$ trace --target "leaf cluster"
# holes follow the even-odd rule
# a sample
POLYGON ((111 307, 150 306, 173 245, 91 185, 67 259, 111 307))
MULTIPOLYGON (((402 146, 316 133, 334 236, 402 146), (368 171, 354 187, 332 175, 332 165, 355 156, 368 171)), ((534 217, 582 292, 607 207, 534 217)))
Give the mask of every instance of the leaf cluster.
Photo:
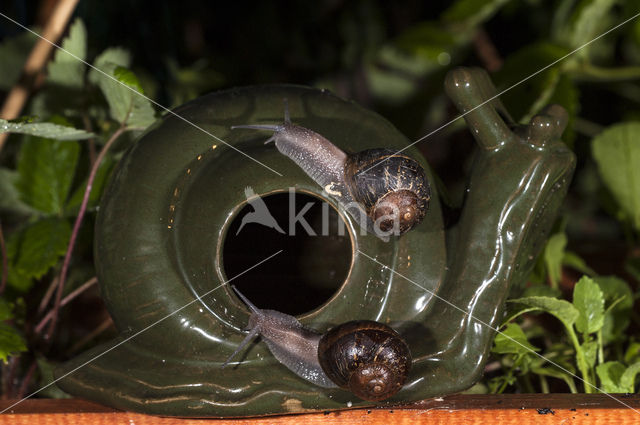
MULTIPOLYGON (((0 133, 11 133, 7 147, 10 156, 0 166, 0 223, 2 227, 3 259, 0 269, 3 280, 0 296, 0 359, 6 364, 9 356, 15 356, 31 347, 43 375, 48 363, 43 356, 52 349, 43 328, 30 328, 29 323, 43 319, 53 308, 55 317, 59 314, 52 293, 63 290, 66 294, 93 275, 90 253, 91 226, 80 227, 88 210, 91 220, 107 178, 116 160, 114 153, 107 153, 108 148, 119 134, 143 130, 155 120, 155 111, 150 101, 146 98, 135 74, 127 68, 131 65, 130 55, 121 48, 110 48, 96 56, 91 67, 87 67, 87 31, 81 19, 76 19, 62 43, 62 49, 56 50, 53 59, 48 65, 44 84, 29 105, 29 115, 13 121, 0 120, 0 133), (72 263, 70 253, 79 236, 84 246, 72 263), (69 279, 61 273, 63 257, 74 267, 69 279), (14 309, 15 304, 28 306, 20 311, 14 309), (101 147, 104 153, 96 157, 96 150, 101 147), (33 311, 33 304, 40 305, 37 311, 33 311)), ((2 367, 5 391, 12 393, 10 377, 16 367, 6 365, 2 367)), ((27 43, 24 36, 6 42, 1 48, 8 52, 27 43)), ((18 61, 4 65, 3 74, 13 79, 22 63, 18 61)))

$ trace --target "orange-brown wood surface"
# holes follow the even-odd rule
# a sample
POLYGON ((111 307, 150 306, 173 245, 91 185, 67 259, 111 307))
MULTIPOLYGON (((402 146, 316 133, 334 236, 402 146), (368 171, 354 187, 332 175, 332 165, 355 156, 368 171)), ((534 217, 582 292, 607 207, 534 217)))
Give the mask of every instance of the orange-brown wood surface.
MULTIPOLYGON (((640 424, 640 395, 613 395, 619 402, 606 395, 562 394, 541 395, 537 394, 516 395, 457 395, 439 399, 433 399, 393 409, 361 409, 255 418, 229 419, 216 419, 214 423, 223 425, 258 424, 403 424, 590 424, 640 424)), ((125 424, 134 425, 203 424, 204 420, 159 417, 119 411, 78 399, 62 400, 24 400, 0 416, 0 424, 26 425, 31 424, 125 424)), ((1 401, 0 411, 10 406, 16 401, 1 401)))

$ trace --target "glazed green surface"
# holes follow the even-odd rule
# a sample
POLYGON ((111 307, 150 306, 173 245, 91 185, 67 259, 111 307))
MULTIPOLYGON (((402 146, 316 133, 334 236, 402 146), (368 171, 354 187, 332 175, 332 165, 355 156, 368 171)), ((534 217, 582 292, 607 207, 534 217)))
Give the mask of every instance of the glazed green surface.
MULTIPOLYGON (((333 409, 369 405, 343 390, 319 388, 297 376, 276 361, 262 343, 253 344, 236 367, 219 368, 243 338, 250 313, 224 283, 233 276, 225 276, 221 246, 230 222, 247 201, 243 189, 249 185, 260 196, 294 187, 339 207, 304 172, 271 145, 263 145, 264 133, 229 129, 232 125, 282 122, 284 97, 288 99, 292 122, 316 131, 347 152, 382 147, 401 150, 410 142, 382 117, 323 91, 296 86, 262 86, 236 89, 204 96, 176 109, 176 113, 271 168, 264 167, 184 121, 170 115, 154 125, 121 160, 103 198, 96 230, 96 264, 103 297, 121 335, 116 341, 85 353, 57 370, 61 387, 70 393, 119 408, 169 416, 244 416, 333 409)), ((495 101, 464 115, 480 144, 460 221, 445 234, 437 192, 433 186, 430 207, 424 221, 408 233, 387 243, 371 235, 365 235, 349 215, 342 214, 352 238, 353 260, 347 279, 330 300, 299 318, 303 324, 321 332, 343 321, 369 319, 389 323, 405 337, 415 359, 404 390, 382 404, 410 401, 457 392, 471 386, 481 374, 510 284, 520 284, 528 275, 565 194, 574 166, 574 156, 558 139, 564 126, 562 110, 552 108, 516 135, 495 111, 502 107, 495 101)), ((483 71, 460 69, 448 75, 447 91, 461 111, 468 111, 490 97, 494 89, 483 71)), ((430 169, 417 150, 411 148, 403 152, 420 161, 433 183, 430 169)))

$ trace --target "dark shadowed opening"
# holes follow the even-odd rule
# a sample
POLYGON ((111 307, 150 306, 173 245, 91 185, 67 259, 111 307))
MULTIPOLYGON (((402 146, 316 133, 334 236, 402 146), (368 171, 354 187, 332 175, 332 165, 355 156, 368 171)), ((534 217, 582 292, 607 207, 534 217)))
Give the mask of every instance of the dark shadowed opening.
POLYGON ((335 209, 318 198, 307 194, 285 192, 252 199, 239 212, 230 225, 224 242, 223 253, 223 266, 228 280, 240 275, 231 281, 244 295, 260 308, 277 310, 288 314, 297 315, 313 310, 327 301, 345 281, 352 262, 352 245, 348 230, 335 209), (244 274, 240 274, 279 250, 283 250, 280 254, 244 274))

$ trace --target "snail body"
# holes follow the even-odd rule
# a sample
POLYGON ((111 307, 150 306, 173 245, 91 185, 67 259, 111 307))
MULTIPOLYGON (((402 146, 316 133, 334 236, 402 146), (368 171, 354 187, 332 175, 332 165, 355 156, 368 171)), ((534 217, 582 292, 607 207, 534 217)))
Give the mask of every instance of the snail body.
POLYGON ((387 242, 391 234, 400 235, 406 232, 422 221, 428 208, 431 193, 430 186, 423 168, 416 160, 405 155, 384 148, 370 149, 352 154, 347 154, 323 136, 309 129, 293 124, 290 119, 286 101, 284 123, 275 125, 265 124, 235 125, 232 129, 242 128, 274 131, 274 134, 265 143, 274 142, 278 151, 290 158, 330 195, 336 199, 366 230, 387 242))
POLYGON ((350 391, 361 399, 372 401, 380 401, 397 393, 402 387, 407 377, 411 364, 411 355, 408 347, 397 332, 391 328, 379 322, 364 320, 347 322, 337 326, 322 334, 305 327, 292 316, 277 311, 259 309, 254 305, 234 287, 237 294, 252 311, 248 324, 249 333, 223 365, 223 367, 252 340, 259 335, 277 360, 299 376, 319 386, 327 388, 339 387, 350 391))

